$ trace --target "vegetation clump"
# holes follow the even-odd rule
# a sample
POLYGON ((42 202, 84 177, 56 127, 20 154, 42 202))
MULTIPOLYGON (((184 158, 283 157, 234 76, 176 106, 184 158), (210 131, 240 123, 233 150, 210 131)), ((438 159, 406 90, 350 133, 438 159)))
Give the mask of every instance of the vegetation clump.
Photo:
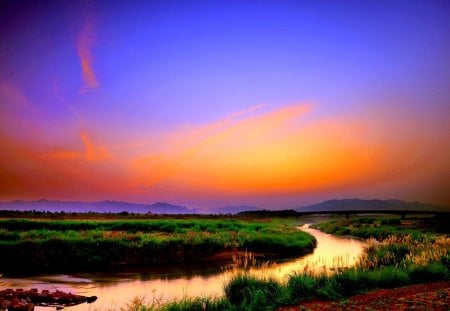
POLYGON ((199 261, 219 252, 245 250, 262 253, 269 253, 274 256, 292 256, 312 251, 316 242, 312 236, 293 227, 279 222, 245 221, 233 219, 166 219, 144 220, 48 220, 8 219, 0 221, 0 253, 9 255, 0 257, 0 266, 4 268, 2 272, 47 271, 93 269, 122 266, 149 266, 160 263, 199 261))
MULTIPOLYGON (((114 258, 128 264, 151 264, 164 258, 179 261, 206 256, 221 250, 232 249, 245 249, 253 251, 275 250, 278 254, 297 254, 313 248, 315 241, 311 236, 283 223, 235 220, 200 220, 162 219, 156 220, 76 221, 52 221, 8 220, 0 221, 0 251, 5 255, 0 259, 2 268, 6 262, 14 266, 18 262, 45 268, 42 261, 67 263, 84 262, 89 259, 89 264, 100 265, 114 258)), ((146 306, 141 301, 129 306, 129 310, 162 310, 175 311, 226 310, 230 311, 273 310, 283 306, 298 304, 312 299, 337 300, 368 291, 450 279, 450 238, 445 234, 437 234, 431 227, 424 227, 421 221, 404 223, 399 219, 361 218, 350 221, 330 221, 315 226, 329 233, 352 235, 368 239, 368 245, 357 265, 349 269, 337 270, 332 274, 316 275, 307 271, 300 271, 290 276, 283 282, 268 278, 254 277, 244 271, 235 275, 224 287, 225 296, 218 298, 188 298, 161 305, 146 306)), ((253 259, 246 257, 242 265, 253 259)))
MULTIPOLYGON (((255 277, 247 274, 237 274, 225 287, 225 297, 209 299, 210 303, 220 304, 222 310, 236 311, 263 310, 274 310, 283 306, 298 304, 312 299, 331 300, 343 299, 353 295, 376 289, 385 289, 414 284, 450 280, 450 238, 446 235, 434 235, 432 230, 409 225, 402 227, 398 220, 368 219, 363 218, 353 222, 357 226, 349 227, 344 221, 340 222, 334 221, 320 224, 316 226, 328 232, 346 234, 350 233, 360 237, 369 237, 369 244, 359 262, 355 267, 344 270, 338 270, 332 275, 316 275, 304 271, 293 274, 285 282, 281 283, 274 280, 255 277), (390 235, 382 234, 384 227, 390 235)), ((162 310, 219 310, 214 308, 197 308, 195 301, 187 299, 180 302, 174 302, 162 307, 162 310)))

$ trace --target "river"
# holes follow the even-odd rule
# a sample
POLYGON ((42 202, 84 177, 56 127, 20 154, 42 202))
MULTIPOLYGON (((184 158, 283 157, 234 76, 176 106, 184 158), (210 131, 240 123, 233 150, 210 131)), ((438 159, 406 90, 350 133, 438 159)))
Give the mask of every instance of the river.
MULTIPOLYGON (((135 271, 123 271, 95 273, 80 273, 68 275, 40 275, 17 278, 0 277, 0 288, 21 288, 28 289, 33 288, 65 291, 87 296, 97 296, 98 300, 92 304, 83 304, 67 309, 72 311, 91 310, 119 310, 136 297, 144 298, 145 304, 162 303, 166 301, 185 297, 206 296, 223 296, 223 287, 236 271, 230 271, 214 265, 209 266, 204 265, 192 265, 162 266, 157 268, 135 271)), ((363 250, 365 242, 348 237, 339 237, 327 234, 304 225, 300 229, 314 235, 317 241, 317 246, 312 253, 298 258, 271 263, 257 268, 252 268, 247 272, 259 276, 272 277, 282 281, 286 280, 288 276, 296 272, 309 271, 314 273, 329 272, 339 268, 354 266, 363 250)), ((37 306, 36 311, 47 311, 52 309, 37 306)))

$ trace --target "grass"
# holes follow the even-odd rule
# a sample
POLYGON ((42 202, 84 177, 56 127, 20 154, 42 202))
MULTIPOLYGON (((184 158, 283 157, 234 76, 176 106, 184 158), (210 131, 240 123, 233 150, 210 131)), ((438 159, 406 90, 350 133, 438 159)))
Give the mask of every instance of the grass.
POLYGON ((365 239, 372 238, 382 240, 392 236, 411 236, 413 239, 418 240, 425 239, 430 233, 447 233, 448 227, 448 222, 435 217, 431 218, 408 220, 403 220, 398 217, 361 217, 357 218, 351 218, 350 221, 340 219, 314 224, 312 227, 330 234, 343 235, 349 235, 365 239))
POLYGON ((401 223, 391 219, 364 219, 356 221, 356 227, 349 226, 344 222, 331 222, 317 225, 329 232, 345 234, 354 234, 361 237, 366 236, 371 238, 363 256, 354 268, 343 270, 337 270, 335 274, 329 275, 318 275, 302 272, 291 275, 286 282, 281 282, 268 278, 260 278, 248 275, 244 272, 233 277, 229 283, 225 285, 225 296, 221 298, 186 299, 163 306, 157 310, 227 310, 231 311, 274 310, 282 306, 297 305, 304 301, 314 299, 337 300, 376 289, 385 288, 391 288, 413 284, 449 280, 450 276, 450 239, 445 235, 434 235, 432 230, 424 230, 415 224, 402 227, 401 223), (382 233, 384 228, 392 235, 382 233), (375 237, 382 241, 374 241, 375 237), (374 224, 378 225, 374 230, 374 224))
POLYGON ((174 263, 200 260, 221 251, 246 250, 253 252, 270 253, 279 256, 291 256, 310 251, 314 248, 315 240, 312 236, 280 221, 244 221, 233 219, 224 220, 210 219, 167 219, 145 220, 51 220, 9 219, 0 221, 0 253, 8 255, 0 256, 0 265, 5 273, 30 271, 37 272, 76 270, 123 266, 145 266, 170 262, 174 263))
MULTIPOLYGON (((10 260, 10 264, 18 264, 14 260, 24 260, 14 252, 24 250, 23 256, 32 254, 33 260, 41 260, 59 261, 82 262, 88 257, 96 264, 103 264, 112 257, 129 264, 138 257, 136 264, 151 264, 165 258, 176 260, 193 259, 198 254, 204 256, 221 250, 237 248, 255 251, 266 251, 270 249, 283 254, 300 253, 314 245, 314 240, 309 236, 282 222, 265 222, 233 220, 158 219, 154 220, 79 221, 65 220, 52 221, 12 220, 0 221, 0 250, 5 256, 0 257, 0 266, 4 267, 5 261, 10 260), (13 251, 4 245, 16 247, 13 251)), ((422 221, 403 223, 399 218, 353 218, 351 223, 335 220, 315 226, 329 233, 352 235, 369 239, 365 254, 355 267, 330 274, 315 275, 310 273, 301 272, 291 275, 284 283, 273 279, 250 276, 245 271, 237 274, 225 285, 223 298, 187 298, 162 305, 145 306, 141 300, 129 305, 128 310, 152 311, 157 310, 183 311, 218 310, 231 311, 274 310, 283 306, 294 305, 312 299, 338 300, 360 293, 381 288, 392 288, 416 283, 431 282, 450 279, 450 239, 445 235, 438 235, 432 227, 442 230, 442 226, 430 226, 422 221)), ((26 262, 30 263, 31 258, 26 258, 26 262)))
POLYGON ((283 306, 298 305, 305 301, 313 299, 330 300, 337 300, 379 288, 392 288, 420 283, 449 280, 449 268, 440 262, 432 262, 426 265, 415 265, 407 268, 399 269, 391 266, 369 271, 358 269, 351 269, 329 276, 324 275, 318 276, 299 274, 291 275, 286 283, 280 283, 274 280, 257 278, 243 274, 235 277, 225 286, 225 296, 221 298, 188 298, 161 306, 157 308, 145 307, 139 310, 167 310, 176 311, 180 310, 187 311, 207 310, 240 311, 265 311, 275 310, 283 306))

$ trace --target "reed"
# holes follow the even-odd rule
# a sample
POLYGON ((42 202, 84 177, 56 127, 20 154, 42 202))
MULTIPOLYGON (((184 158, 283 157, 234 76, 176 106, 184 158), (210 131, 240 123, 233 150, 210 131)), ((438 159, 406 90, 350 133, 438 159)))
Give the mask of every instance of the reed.
MULTIPOLYGON (((221 301, 222 310, 275 310, 283 306, 299 304, 303 301, 313 299, 341 299, 356 294, 379 288, 392 288, 417 283, 430 282, 450 279, 450 238, 445 235, 438 235, 420 231, 416 228, 403 228, 394 230, 389 227, 399 222, 395 220, 375 220, 379 228, 375 231, 371 231, 370 237, 375 232, 375 237, 369 238, 364 254, 353 268, 343 268, 346 258, 335 258, 337 268, 326 272, 317 273, 321 266, 320 262, 310 263, 301 270, 288 277, 287 281, 277 281, 268 276, 259 278, 248 271, 242 271, 233 275, 225 287, 225 296, 219 299, 211 297, 211 302, 221 301), (384 227, 388 227, 388 232, 395 232, 391 235, 378 234, 384 227)), ((177 310, 217 310, 205 308, 201 309, 196 305, 183 302, 174 302, 169 305, 177 310)), ((328 224, 322 226, 328 230, 332 228, 337 232, 363 232, 361 231, 343 230, 338 228, 336 223, 328 224)), ((358 228, 373 224, 373 220, 359 221, 358 228)))

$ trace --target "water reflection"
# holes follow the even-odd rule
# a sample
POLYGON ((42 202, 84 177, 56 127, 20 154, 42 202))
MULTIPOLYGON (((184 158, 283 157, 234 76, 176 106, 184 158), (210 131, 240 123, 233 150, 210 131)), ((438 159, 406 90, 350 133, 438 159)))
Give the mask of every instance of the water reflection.
MULTIPOLYGON (((98 300, 92 305, 86 304, 70 307, 70 311, 93 310, 119 310, 136 297, 145 297, 146 303, 162 303, 166 301, 185 297, 206 296, 221 296, 223 292, 223 286, 235 272, 223 271, 217 265, 208 267, 204 265, 164 267, 145 271, 85 274, 78 274, 73 276, 63 275, 47 275, 18 279, 0 278, 0 287, 23 288, 33 288, 54 290, 56 289, 88 296, 97 296, 98 300)), ((333 271, 338 268, 353 266, 363 250, 365 243, 358 240, 346 237, 337 237, 303 226, 301 229, 315 236, 317 240, 317 246, 313 253, 297 259, 271 264, 262 268, 251 268, 249 273, 260 276, 275 278, 284 282, 288 276, 296 272, 308 271, 315 273, 320 273, 324 271, 333 271)), ((39 307, 35 310, 50 310, 47 308, 39 307)))
POLYGON ((276 269, 275 277, 282 278, 296 271, 305 271, 318 274, 318 273, 329 272, 342 268, 351 267, 355 265, 361 254, 366 243, 357 239, 345 237, 339 237, 324 233, 318 230, 310 228, 306 225, 300 228, 316 237, 317 245, 313 253, 309 254, 289 263, 278 265, 276 269))

